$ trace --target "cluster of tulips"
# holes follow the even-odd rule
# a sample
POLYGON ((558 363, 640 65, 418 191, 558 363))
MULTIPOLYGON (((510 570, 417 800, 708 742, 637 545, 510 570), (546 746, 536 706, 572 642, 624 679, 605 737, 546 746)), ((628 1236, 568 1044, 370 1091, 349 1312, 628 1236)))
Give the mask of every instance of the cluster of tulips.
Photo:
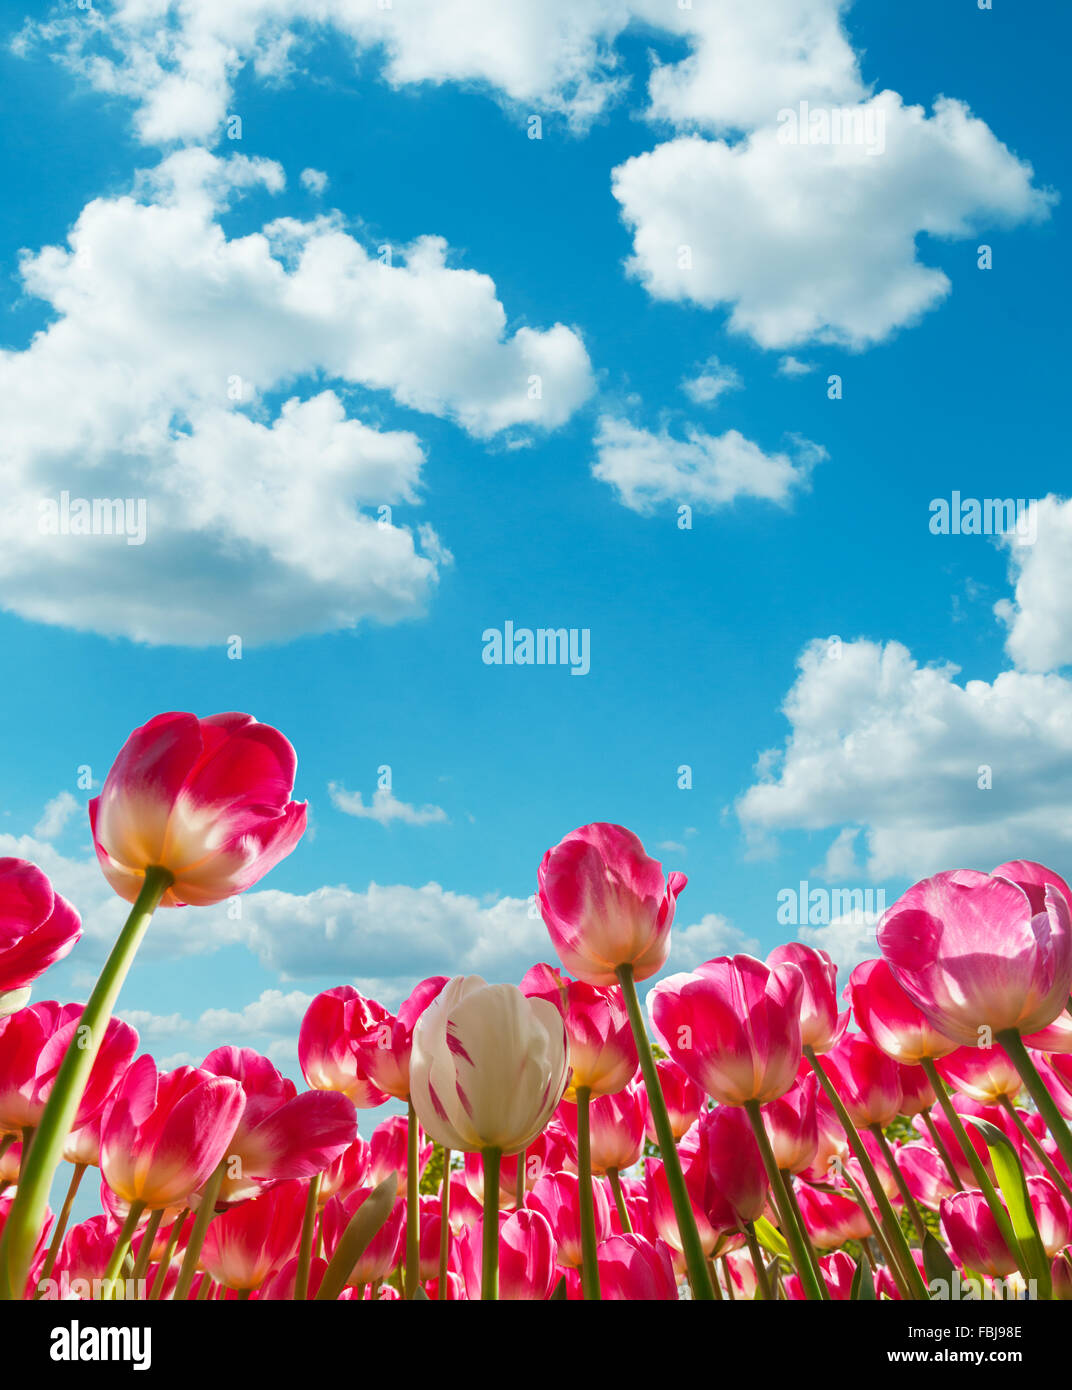
POLYGON ((89 812, 102 872, 132 909, 87 1004, 30 1003, 30 985, 79 940, 79 916, 30 862, 0 860, 0 1296, 5 1298, 278 1299, 879 1299, 1072 1297, 1072 892, 1057 874, 1030 860, 940 874, 916 884, 882 917, 878 956, 853 970, 839 1012, 835 965, 825 953, 799 942, 776 947, 765 963, 746 954, 717 959, 650 985, 645 1022, 636 986, 664 968, 683 874, 665 874, 628 829, 604 823, 579 828, 546 853, 538 872, 540 908, 561 967, 537 963, 516 986, 466 977, 424 979, 395 1013, 344 985, 313 999, 297 1040, 304 1091, 252 1049, 219 1047, 200 1064, 161 1073, 113 1006, 155 909, 218 904, 251 887, 300 840, 306 807, 291 800, 297 761, 285 737, 246 715, 161 714, 129 737, 89 812), (74 1198, 88 1169, 100 1169, 101 1213, 71 1225, 74 1198), (360 1137, 357 1112, 395 1100, 404 1111, 360 1137), (58 1215, 48 1207, 62 1162, 71 1170, 58 1215))

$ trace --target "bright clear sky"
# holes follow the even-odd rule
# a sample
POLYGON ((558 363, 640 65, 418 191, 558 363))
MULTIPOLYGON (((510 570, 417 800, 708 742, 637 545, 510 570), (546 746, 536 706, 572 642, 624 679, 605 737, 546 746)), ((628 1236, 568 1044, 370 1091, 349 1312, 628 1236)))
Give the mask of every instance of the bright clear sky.
MULTIPOLYGON (((224 909, 160 912, 120 1004, 160 1063, 194 1062, 225 1041, 258 1047, 294 1076, 298 1021, 314 992, 346 981, 394 1006, 420 977, 467 972, 514 981, 550 947, 527 903, 543 851, 580 823, 617 820, 691 880, 679 903, 673 967, 740 949, 761 953, 799 930, 778 920, 778 893, 799 884, 897 893, 926 872, 1026 856, 1072 869, 1072 507, 1067 494, 1067 250, 1063 245, 1069 15, 1058 3, 753 0, 393 0, 95 2, 6 9, 0 90, 7 135, 0 160, 0 459, 6 486, 0 538, 0 633, 5 664, 0 852, 35 858, 86 915, 86 938, 34 995, 83 998, 123 914, 92 860, 80 766, 99 783, 129 730, 164 709, 245 710, 285 731, 299 753, 298 795, 312 806, 307 837, 228 922, 224 909), (930 503, 962 497, 1038 499, 1035 544, 930 533, 930 503), (485 665, 482 633, 505 624, 587 629, 592 669, 485 665), (147 537, 42 535, 40 503, 68 497, 145 499, 147 537), (779 139, 800 105, 856 110, 861 143, 789 144, 779 139), (393 791, 372 801, 385 764, 393 791)), ((815 923, 806 937, 848 965, 873 951, 865 925, 815 923)))

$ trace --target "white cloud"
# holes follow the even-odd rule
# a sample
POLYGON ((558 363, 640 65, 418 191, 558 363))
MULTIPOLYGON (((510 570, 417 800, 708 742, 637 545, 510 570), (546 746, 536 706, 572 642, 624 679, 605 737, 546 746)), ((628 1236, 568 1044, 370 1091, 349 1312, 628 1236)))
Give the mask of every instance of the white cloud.
POLYGON ((847 983, 853 969, 865 960, 878 957, 877 928, 881 915, 856 912, 834 918, 830 923, 819 927, 801 926, 798 930, 799 939, 806 944, 826 951, 838 967, 837 987, 839 995, 847 983))
POLYGON ((885 152, 876 156, 865 143, 789 144, 779 138, 781 127, 773 120, 736 144, 684 135, 628 160, 613 172, 613 190, 635 241, 627 268, 655 298, 728 309, 729 327, 767 348, 784 348, 812 341, 840 343, 858 349, 882 340, 936 306, 951 290, 946 274, 918 258, 917 237, 962 240, 991 225, 1012 226, 1045 218, 1056 196, 1034 188, 1032 167, 1016 158, 962 102, 940 98, 929 118, 920 106, 904 106, 896 92, 883 92, 862 105, 861 114, 884 127, 885 152))
POLYGON ((815 369, 815 364, 803 361, 791 355, 785 355, 779 361, 777 370, 779 375, 790 377, 798 377, 812 373, 815 369))
POLYGON ((233 192, 256 183, 278 192, 284 181, 278 164, 192 149, 177 153, 137 181, 139 197, 96 198, 83 209, 66 247, 53 246, 23 257, 24 289, 52 307, 53 320, 24 351, 0 351, 0 389, 7 404, 0 458, 8 491, 0 527, 2 605, 26 618, 150 642, 222 644, 232 633, 252 642, 352 627, 364 620, 395 621, 424 611, 448 553, 431 527, 393 524, 380 507, 419 505, 423 450, 412 432, 381 430, 352 416, 336 388, 268 410, 264 400, 308 376, 383 391, 401 405, 450 419, 482 439, 516 427, 554 428, 568 418, 592 388, 590 364, 580 339, 567 327, 507 329, 506 313, 488 276, 449 266, 447 244, 432 236, 395 249, 390 266, 368 253, 335 216, 304 223, 282 218, 247 236, 227 238, 216 216, 233 192), (128 517, 140 519, 123 534, 46 534, 46 520, 63 530, 62 493, 74 500, 129 499, 128 517), (542 379, 541 399, 529 389, 532 376, 542 379))
POLYGON ((234 79, 249 64, 261 81, 278 83, 298 73, 319 39, 379 58, 383 77, 393 86, 448 82, 490 89, 512 107, 562 113, 575 128, 581 129, 623 94, 629 84, 615 43, 630 25, 683 41, 688 54, 671 64, 654 62, 649 84, 650 117, 680 126, 727 130, 749 128, 805 95, 817 100, 854 100, 862 93, 854 54, 839 22, 845 0, 707 0, 686 8, 664 0, 498 0, 411 0, 381 7, 372 0, 249 0, 223 5, 214 0, 100 0, 71 18, 27 24, 16 48, 25 52, 37 39, 101 91, 136 102, 136 129, 142 141, 209 140, 218 134, 229 112, 234 79))
POLYGON ((695 377, 682 381, 681 388, 696 405, 713 405, 727 392, 743 388, 743 383, 737 370, 731 366, 722 364, 717 357, 711 357, 704 364, 695 377))
POLYGON ((804 439, 793 439, 793 453, 767 454, 757 445, 732 428, 718 437, 689 426, 684 440, 675 439, 664 429, 656 434, 611 416, 602 416, 595 441, 597 459, 591 468, 594 477, 614 487, 623 505, 640 513, 651 513, 660 502, 687 503, 707 511, 728 505, 742 497, 760 498, 784 506, 795 491, 806 486, 813 465, 828 456, 825 449, 804 439))
POLYGON ((329 181, 327 173, 310 167, 302 170, 299 177, 301 185, 308 191, 316 195, 321 195, 326 191, 329 181))
POLYGON ((1014 600, 1004 599, 995 605, 995 613, 1008 627, 1006 650, 1019 668, 1034 671, 1046 671, 1072 663, 1072 501, 1051 495, 1036 501, 1022 522, 1023 534, 1037 534, 1033 544, 1022 544, 1014 530, 1000 539, 1007 548, 1015 587, 1014 600))
POLYGON ((332 782, 329 786, 330 799, 336 808, 346 814, 354 817, 374 820, 384 826, 395 820, 414 826, 447 822, 448 818, 443 808, 433 805, 426 805, 419 808, 398 800, 389 788, 377 788, 372 797, 371 803, 366 805, 360 792, 352 793, 332 782))
POLYGON ((46 804, 43 814, 32 832, 35 837, 48 841, 58 838, 65 828, 70 819, 80 808, 80 804, 70 791, 63 790, 46 804))
POLYGON ((761 849, 777 831, 837 831, 826 864, 841 878, 855 861, 851 828, 860 828, 866 841, 866 871, 872 879, 918 878, 939 870, 960 867, 990 868, 1006 859, 1024 857, 1053 863, 1059 871, 1072 852, 1072 683, 1058 676, 1004 671, 992 681, 957 682, 957 666, 920 666, 902 644, 831 640, 812 642, 800 655, 798 676, 782 707, 791 727, 784 749, 764 752, 757 761, 757 779, 736 804, 745 832, 761 849))
POLYGON ((759 940, 748 936, 722 915, 708 912, 697 923, 683 929, 674 926, 671 936, 671 950, 666 969, 667 972, 690 971, 706 961, 722 956, 744 953, 759 956, 760 952, 759 940))

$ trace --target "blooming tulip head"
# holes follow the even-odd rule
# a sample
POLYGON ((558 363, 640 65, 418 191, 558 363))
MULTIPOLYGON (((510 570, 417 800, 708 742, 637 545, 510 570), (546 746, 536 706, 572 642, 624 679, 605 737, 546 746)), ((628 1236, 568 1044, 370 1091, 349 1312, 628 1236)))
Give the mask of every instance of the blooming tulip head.
POLYGON ((635 980, 645 980, 657 972, 667 960, 676 899, 688 880, 676 871, 665 878, 660 864, 648 856, 636 835, 621 826, 598 822, 575 830, 545 854, 538 873, 540 909, 554 946, 565 968, 579 979, 600 987, 616 984, 618 966, 631 966, 635 980))
POLYGON ((953 1088, 981 1103, 995 1103, 1003 1096, 1015 1098, 1023 1088, 1023 1080, 1003 1049, 997 1045, 989 1047, 961 1047, 944 1057, 937 1068, 945 1081, 953 1088))
MULTIPOLYGON (((563 1268, 580 1268, 582 1263, 581 1207, 580 1179, 567 1171, 540 1178, 534 1185, 528 1197, 528 1206, 545 1217, 554 1233, 557 1244, 557 1262, 563 1268)), ((611 1205, 606 1186, 602 1181, 593 1182, 593 1204, 597 1241, 607 1240, 611 1234, 611 1205)))
MULTIPOLYGON (((596 1096, 589 1105, 591 1171, 601 1174, 630 1168, 641 1156, 644 1137, 645 1107, 639 1087, 633 1083, 615 1094, 596 1096)), ((564 1100, 556 1113, 562 1122, 572 1158, 576 1161, 578 1129, 577 1107, 564 1100)))
POLYGON ((675 1301, 679 1297, 670 1248, 661 1239, 649 1240, 638 1234, 612 1235, 597 1248, 597 1258, 603 1300, 642 1301, 675 1301))
POLYGON ((250 888, 293 849, 305 830, 307 807, 290 800, 296 768, 295 750, 281 733, 243 713, 225 713, 201 719, 189 713, 160 714, 132 733, 117 756, 100 793, 88 806, 95 847, 105 877, 121 898, 134 902, 150 866, 167 870, 173 877, 160 905, 212 905, 250 888))
POLYGON ((357 1053, 356 1040, 389 1021, 388 1011, 375 1001, 366 999, 350 986, 341 986, 321 993, 314 998, 304 1016, 298 1038, 299 1063, 307 1083, 312 1089, 338 1091, 349 1097, 358 1108, 375 1108, 385 1103, 390 1098, 373 1083, 368 1074, 365 1059, 357 1053))
POLYGON ((709 960, 692 973, 669 976, 650 989, 647 1004, 653 1026, 666 1051, 707 1094, 723 1104, 738 1105, 754 1100, 765 1102, 781 1096, 793 1085, 801 1060, 800 1004, 804 976, 791 962, 773 969, 748 955, 709 960))
POLYGON ((159 1076, 151 1056, 140 1057, 127 1071, 107 1109, 102 1123, 101 1170, 110 1189, 126 1203, 140 1202, 151 1209, 187 1204, 227 1153, 245 1105, 245 1095, 239 1081, 187 1066, 159 1076))
POLYGON ((68 954, 81 936, 81 921, 75 909, 53 889, 46 875, 34 865, 23 859, 0 857, 0 996, 10 996, 6 1004, 0 1003, 0 1017, 22 1006, 28 997, 26 988, 52 964, 68 954))
MULTIPOLYGON (((404 1243, 405 1201, 400 1198, 394 1204, 386 1220, 372 1238, 346 1278, 346 1284, 355 1287, 387 1277, 399 1262, 404 1243)), ((360 1188, 344 1197, 334 1196, 325 1206, 322 1219, 324 1250, 329 1259, 335 1252, 353 1217, 371 1194, 373 1188, 360 1188)))
POLYGON ((520 985, 523 995, 545 999, 560 1009, 567 1031, 572 1072, 565 1098, 573 1104, 580 1088, 587 1088, 594 1097, 621 1091, 634 1078, 638 1065, 638 1056, 621 990, 617 987, 599 988, 580 981, 568 981, 553 967, 541 964, 528 970, 520 985))
POLYGON ((422 981, 401 1006, 396 1017, 388 1015, 375 1023, 354 1040, 355 1052, 363 1069, 375 1086, 388 1095, 401 1100, 409 1099, 409 1074, 413 1029, 419 1017, 447 983, 447 977, 437 976, 422 981))
MULTIPOLYGON (((560 1277, 556 1262, 557 1243, 551 1224, 539 1210, 525 1208, 508 1215, 499 1214, 499 1299, 513 1301, 546 1301, 560 1277)), ((483 1219, 466 1231, 459 1244, 459 1254, 466 1295, 471 1300, 480 1299, 482 1287, 482 1261, 483 1219)))
POLYGON ((801 1030, 802 1046, 810 1046, 818 1055, 827 1052, 843 1036, 849 1020, 849 1011, 838 1012, 836 994, 837 966, 826 951, 797 942, 777 946, 767 957, 767 963, 772 969, 790 962, 800 970, 804 980, 801 998, 801 1030))
POLYGON ((307 1185, 294 1179, 279 1184, 258 1196, 238 1204, 215 1216, 208 1227, 201 1253, 201 1263, 210 1275, 229 1289, 256 1290, 296 1254, 301 1233, 307 1185))
MULTIPOLYGON (((704 1108, 704 1091, 672 1058, 660 1058, 655 1065, 674 1139, 678 1140, 689 1130, 704 1108)), ((657 1145, 659 1141, 645 1086, 643 1090, 645 1106, 645 1132, 650 1142, 657 1145)))
POLYGON ((754 1221, 764 1213, 769 1193, 769 1182, 762 1158, 747 1115, 742 1108, 735 1106, 719 1106, 700 1117, 699 1126, 706 1151, 708 1184, 705 1190, 705 1202, 708 1218, 716 1228, 730 1230, 754 1221))
POLYGON ((864 1034, 847 1034, 824 1061, 824 1066, 854 1124, 862 1128, 875 1124, 885 1127, 900 1113, 902 1101, 900 1069, 890 1056, 878 1048, 864 1034))
POLYGON ((509 1156, 522 1150, 543 1130, 563 1095, 568 1078, 569 1060, 565 1029, 558 1008, 542 999, 528 999, 513 985, 489 985, 478 976, 453 978, 420 1017, 414 1030, 410 1072, 411 1100, 425 1130, 445 1147, 462 1151, 496 1149, 509 1156))
POLYGON ((1066 1006, 1072 981, 1072 913, 1065 892, 1053 882, 1021 884, 1001 875, 962 870, 942 873, 916 884, 883 915, 878 932, 879 946, 898 984, 937 1029, 960 1044, 975 1046, 985 1028, 995 1035, 1010 1029, 1030 1034, 1050 1025, 1066 1006))
POLYGON ((863 961, 852 971, 845 992, 858 1025, 874 1044, 898 1062, 912 1065, 926 1059, 941 1058, 954 1049, 955 1043, 937 1028, 919 1009, 897 981, 888 962, 882 958, 863 961))
POLYGON ((781 1097, 764 1105, 762 1111, 763 1122, 771 1145, 777 1167, 784 1172, 800 1173, 812 1166, 819 1156, 819 1137, 816 1106, 816 1087, 814 1075, 809 1075, 800 1079, 781 1097))
POLYGON ((1016 1259, 1004 1240, 981 1190, 960 1191, 942 1200, 939 1211, 942 1229, 955 1256, 970 1270, 1000 1278, 1010 1275, 1017 1269, 1016 1259))

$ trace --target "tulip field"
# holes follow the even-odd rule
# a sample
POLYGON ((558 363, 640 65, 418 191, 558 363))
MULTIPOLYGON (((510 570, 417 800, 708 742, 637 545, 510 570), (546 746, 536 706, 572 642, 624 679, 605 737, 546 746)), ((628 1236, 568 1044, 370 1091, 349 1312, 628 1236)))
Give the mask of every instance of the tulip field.
POLYGON ((297 756, 283 734, 244 715, 162 714, 132 733, 89 809, 100 872, 132 910, 87 1001, 47 1001, 48 968, 78 943, 80 916, 30 861, 0 860, 0 1289, 5 1300, 135 1303, 198 1301, 449 1301, 1026 1302, 1072 1298, 1072 891, 1057 872, 1025 858, 982 871, 954 867, 914 885, 882 915, 875 957, 854 968, 839 998, 836 962, 803 942, 707 961, 688 973, 664 973, 684 874, 665 871, 627 828, 600 822, 569 832, 534 865, 548 953, 519 980, 489 983, 476 976, 425 978, 394 1013, 345 984, 314 997, 298 1036, 302 1089, 251 1048, 219 1046, 198 1065, 161 1072, 122 1013, 122 982, 157 912, 208 906, 247 891, 296 846, 306 827, 306 806, 292 800, 297 756), (70 1218, 76 1192, 99 1183, 99 1212, 79 1222, 70 1218), (402 1112, 362 1134, 362 1112, 392 1099, 402 1112))

